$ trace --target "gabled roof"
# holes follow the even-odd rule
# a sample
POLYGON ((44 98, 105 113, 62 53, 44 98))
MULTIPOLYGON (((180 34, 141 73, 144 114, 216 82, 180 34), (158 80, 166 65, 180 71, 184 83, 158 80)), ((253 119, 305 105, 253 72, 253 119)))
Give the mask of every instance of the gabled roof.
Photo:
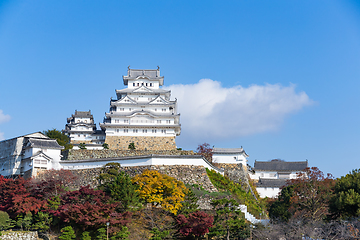
POLYGON ((128 103, 136 104, 137 102, 133 100, 133 99, 128 96, 126 96, 116 101, 116 103, 125 103, 130 104, 128 103), (129 100, 131 102, 125 102, 125 100, 129 100))
POLYGON ((169 90, 165 90, 160 88, 154 89, 147 88, 146 86, 141 86, 137 88, 127 88, 119 90, 116 90, 116 94, 129 93, 136 93, 140 92, 145 93, 143 92, 149 93, 160 94, 164 93, 168 93, 172 92, 169 90))
POLYGON ((59 145, 55 139, 47 139, 33 138, 29 138, 27 144, 26 142, 25 148, 31 147, 35 148, 50 149, 64 149, 64 147, 59 145))
POLYGON ((268 161, 259 161, 255 160, 254 166, 254 170, 257 171, 261 170, 270 171, 301 171, 308 167, 308 162, 306 161, 301 161, 287 162, 283 160, 275 159, 274 160, 268 161))
POLYGON ((52 160, 52 158, 44 153, 44 152, 40 150, 40 151, 37 152, 30 157, 31 158, 32 158, 39 157, 37 156, 43 157, 50 161, 52 160))
POLYGON ((241 154, 241 153, 246 155, 247 158, 248 156, 245 151, 244 151, 242 147, 240 148, 213 148, 212 152, 214 153, 212 154, 241 154))
POLYGON ((160 104, 156 102, 158 101, 156 100, 161 100, 161 103, 170 104, 172 103, 166 100, 160 96, 157 96, 157 97, 150 101, 149 104, 160 104))

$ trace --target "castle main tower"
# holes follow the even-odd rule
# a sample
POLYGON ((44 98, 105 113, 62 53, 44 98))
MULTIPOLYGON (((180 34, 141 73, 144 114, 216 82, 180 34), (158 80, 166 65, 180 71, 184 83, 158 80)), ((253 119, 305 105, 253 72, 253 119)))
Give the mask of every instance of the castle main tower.
POLYGON ((129 66, 127 76, 123 76, 124 85, 128 87, 121 90, 116 90, 117 100, 110 99, 110 108, 109 112, 105 114, 104 122, 99 125, 105 131, 106 137, 105 141, 109 146, 110 149, 128 149, 129 143, 134 143, 136 149, 159 150, 171 150, 176 149, 175 137, 180 135, 181 127, 179 120, 180 116, 177 112, 177 101, 170 101, 171 90, 160 89, 164 82, 164 77, 160 76, 160 69, 148 70, 130 69, 129 66))

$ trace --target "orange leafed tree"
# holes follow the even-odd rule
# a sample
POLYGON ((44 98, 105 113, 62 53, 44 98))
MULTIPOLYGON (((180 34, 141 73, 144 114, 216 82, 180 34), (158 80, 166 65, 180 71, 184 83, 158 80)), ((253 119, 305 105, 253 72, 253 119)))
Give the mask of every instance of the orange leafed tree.
POLYGON ((151 203, 156 206, 160 206, 164 209, 176 215, 178 211, 182 206, 181 202, 184 201, 185 195, 187 190, 183 182, 179 181, 174 178, 164 174, 159 173, 158 171, 152 170, 146 170, 140 175, 136 176, 131 180, 139 186, 138 192, 140 198, 144 200, 148 203, 151 203))

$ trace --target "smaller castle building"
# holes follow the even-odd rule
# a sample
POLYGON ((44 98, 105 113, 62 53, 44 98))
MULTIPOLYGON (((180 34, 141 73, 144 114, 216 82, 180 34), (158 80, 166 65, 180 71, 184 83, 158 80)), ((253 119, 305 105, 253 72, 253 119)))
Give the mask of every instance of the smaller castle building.
POLYGON ((290 161, 292 162, 276 159, 269 161, 259 161, 255 160, 254 166, 252 174, 249 174, 250 178, 254 180, 256 185, 256 188, 261 198, 267 197, 274 198, 278 196, 283 186, 287 184, 287 180, 296 179, 298 173, 304 171, 308 166, 308 161, 290 161))
POLYGON ((87 149, 103 149, 103 145, 105 141, 105 131, 97 130, 94 121, 93 115, 92 115, 90 110, 88 111, 79 111, 75 110, 75 113, 71 117, 67 119, 67 124, 66 124, 64 132, 68 135, 70 139, 70 143, 74 145, 74 149, 79 149, 79 144, 84 143, 87 149))

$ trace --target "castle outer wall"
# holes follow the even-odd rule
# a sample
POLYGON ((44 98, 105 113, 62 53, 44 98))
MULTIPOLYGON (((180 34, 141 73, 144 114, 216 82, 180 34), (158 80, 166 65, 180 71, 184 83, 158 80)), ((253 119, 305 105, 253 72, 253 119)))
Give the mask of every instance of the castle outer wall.
POLYGON ((109 144, 109 149, 117 150, 115 149, 123 150, 127 150, 129 149, 129 145, 130 143, 134 143, 136 149, 139 150, 176 150, 175 136, 169 137, 165 137, 143 136, 106 136, 105 143, 109 144))

